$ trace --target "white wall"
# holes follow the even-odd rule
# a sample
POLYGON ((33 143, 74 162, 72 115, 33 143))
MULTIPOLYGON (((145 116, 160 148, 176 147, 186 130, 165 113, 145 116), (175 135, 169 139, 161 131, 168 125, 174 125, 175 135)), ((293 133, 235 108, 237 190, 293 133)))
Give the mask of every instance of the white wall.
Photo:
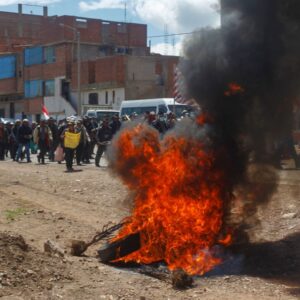
POLYGON ((85 105, 89 105, 89 94, 92 93, 97 93, 98 95, 98 105, 104 106, 107 105, 112 106, 113 109, 119 109, 122 101, 125 100, 125 88, 118 88, 114 89, 98 89, 86 91, 82 93, 82 104, 85 105), (115 91, 115 101, 113 104, 113 91, 115 91), (108 101, 106 104, 106 91, 108 94, 108 101))
POLYGON ((59 77, 55 78, 55 92, 54 96, 46 97, 44 97, 44 103, 49 112, 50 116, 54 117, 55 118, 60 119, 76 114, 76 112, 69 102, 66 101, 61 95, 61 80, 65 78, 63 77, 59 77))

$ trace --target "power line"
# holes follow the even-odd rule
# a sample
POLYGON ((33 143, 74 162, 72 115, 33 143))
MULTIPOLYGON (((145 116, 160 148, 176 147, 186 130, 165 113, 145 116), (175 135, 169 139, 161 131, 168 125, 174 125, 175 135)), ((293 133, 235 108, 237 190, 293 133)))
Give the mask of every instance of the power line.
POLYGON ((148 38, 159 38, 169 36, 174 36, 187 35, 192 34, 196 32, 198 32, 201 30, 196 30, 192 32, 180 33, 170 34, 158 35, 152 36, 148 36, 148 38))
POLYGON ((22 4, 23 6, 36 7, 45 7, 43 5, 31 4, 22 4))

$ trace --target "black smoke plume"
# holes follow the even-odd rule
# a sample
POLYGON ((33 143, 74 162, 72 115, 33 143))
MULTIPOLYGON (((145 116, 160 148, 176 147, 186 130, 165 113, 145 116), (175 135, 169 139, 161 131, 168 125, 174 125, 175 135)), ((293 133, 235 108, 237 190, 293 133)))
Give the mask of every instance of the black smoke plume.
POLYGON ((211 125, 213 134, 211 138, 215 148, 225 149, 219 157, 219 167, 225 171, 229 179, 229 190, 243 198, 243 209, 241 218, 253 221, 257 208, 257 204, 267 203, 277 186, 277 172, 270 166, 275 164, 279 165, 279 157, 276 149, 282 140, 291 137, 292 127, 292 113, 293 101, 297 94, 297 67, 299 60, 296 53, 299 47, 294 46, 293 40, 299 32, 299 17, 293 13, 297 5, 296 1, 258 0, 222 0, 221 5, 221 17, 222 23, 220 29, 205 29, 195 32, 193 36, 186 41, 184 48, 184 57, 179 65, 184 78, 189 97, 196 100, 204 113, 208 114, 213 120, 211 125), (229 91, 232 84, 239 87, 237 91, 229 91))
MULTIPOLYGON (((284 139, 290 137, 292 126, 292 110, 293 100, 297 93, 297 76, 300 70, 299 47, 293 42, 295 37, 300 36, 298 15, 291 14, 297 3, 292 0, 288 6, 279 0, 221 0, 222 27, 218 29, 205 29, 198 31, 185 43, 184 56, 179 65, 184 78, 188 96, 196 100, 201 108, 201 114, 194 120, 185 120, 177 123, 174 129, 162 137, 159 133, 145 122, 141 124, 132 123, 125 126, 114 138, 108 152, 111 169, 118 174, 133 193, 134 202, 133 216, 125 226, 125 233, 121 231, 121 237, 129 232, 143 236, 152 236, 152 230, 159 227, 158 233, 167 233, 173 221, 177 224, 177 214, 167 226, 158 227, 166 220, 153 215, 153 203, 146 200, 158 199, 155 204, 164 204, 166 200, 178 201, 178 196, 186 195, 196 202, 210 199, 205 192, 212 190, 217 186, 222 200, 222 213, 220 217, 224 219, 217 232, 213 233, 213 243, 210 235, 205 232, 205 237, 201 241, 210 241, 208 247, 219 244, 228 232, 237 232, 235 242, 246 242, 259 224, 257 210, 260 205, 267 204, 277 187, 278 177, 274 164, 279 164, 277 145, 284 139), (172 149, 176 149, 177 156, 184 166, 184 171, 178 170, 175 157, 171 164, 167 159, 167 169, 163 159, 172 149), (143 200, 149 205, 138 218, 134 218, 135 207, 143 207, 143 200), (164 199, 160 200, 159 185, 167 188, 168 193, 163 195, 164 199), (214 158, 207 161, 195 148, 214 158), (154 223, 154 227, 149 226, 148 220, 154 223)), ((160 257, 156 259, 167 258, 161 252, 169 251, 166 239, 160 239, 155 251, 160 248, 160 257)), ((145 246, 152 247, 152 242, 144 239, 145 246)), ((205 211, 210 218, 212 211, 206 211, 203 205, 205 211)), ((190 239, 190 244, 194 243, 196 239, 190 239)), ((208 270, 203 267, 199 273, 208 270)), ((179 251, 180 258, 184 253, 179 251)))

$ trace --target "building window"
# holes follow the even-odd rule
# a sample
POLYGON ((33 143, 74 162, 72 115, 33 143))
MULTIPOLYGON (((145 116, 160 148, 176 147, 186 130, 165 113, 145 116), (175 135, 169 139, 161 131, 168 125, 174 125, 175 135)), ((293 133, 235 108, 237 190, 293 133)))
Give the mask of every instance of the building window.
POLYGON ((44 50, 44 62, 47 63, 54 63, 56 61, 55 52, 55 47, 45 47, 44 50))
POLYGON ((44 96, 54 96, 55 92, 55 81, 53 80, 48 80, 44 82, 44 96))
POLYGON ((25 81, 25 98, 31 98, 36 97, 43 96, 43 81, 41 80, 33 80, 29 81, 25 81))
POLYGON ((12 78, 16 77, 16 58, 14 55, 10 55, 8 56, 4 56, 0 57, 0 79, 12 78))
POLYGON ((105 94, 105 104, 108 104, 108 91, 106 91, 105 94))
POLYGON ((39 46, 38 47, 28 48, 24 50, 24 56, 25 66, 28 66, 38 64, 42 64, 43 62, 43 48, 39 46))
POLYGON ((76 27, 79 28, 85 28, 89 27, 87 25, 87 20, 85 19, 77 18, 76 21, 76 27))
POLYGON ((89 96, 89 104, 92 105, 98 105, 98 93, 90 93, 89 96))
POLYGON ((117 24, 117 32, 120 33, 127 33, 127 24, 122 23, 118 23, 120 24, 117 24))
POLYGON ((115 104, 115 92, 113 89, 112 94, 112 103, 115 104))
POLYGON ((115 50, 116 53, 121 54, 130 54, 130 49, 126 47, 116 47, 115 50))

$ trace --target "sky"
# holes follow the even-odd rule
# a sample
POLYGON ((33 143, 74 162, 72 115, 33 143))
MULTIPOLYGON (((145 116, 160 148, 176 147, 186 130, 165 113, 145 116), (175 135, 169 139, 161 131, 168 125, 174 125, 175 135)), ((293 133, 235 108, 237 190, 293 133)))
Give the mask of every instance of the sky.
POLYGON ((187 35, 180 35, 164 37, 165 33, 169 34, 188 33, 203 27, 215 27, 219 26, 220 18, 217 12, 217 4, 218 0, 84 0, 0 0, 0 11, 4 11, 17 12, 17 4, 20 3, 26 4, 23 8, 24 13, 42 14, 42 8, 33 5, 47 5, 49 15, 73 15, 85 18, 96 18, 113 21, 124 22, 122 21, 147 24, 148 30, 148 45, 151 45, 151 52, 169 55, 180 55, 183 41, 187 35))

